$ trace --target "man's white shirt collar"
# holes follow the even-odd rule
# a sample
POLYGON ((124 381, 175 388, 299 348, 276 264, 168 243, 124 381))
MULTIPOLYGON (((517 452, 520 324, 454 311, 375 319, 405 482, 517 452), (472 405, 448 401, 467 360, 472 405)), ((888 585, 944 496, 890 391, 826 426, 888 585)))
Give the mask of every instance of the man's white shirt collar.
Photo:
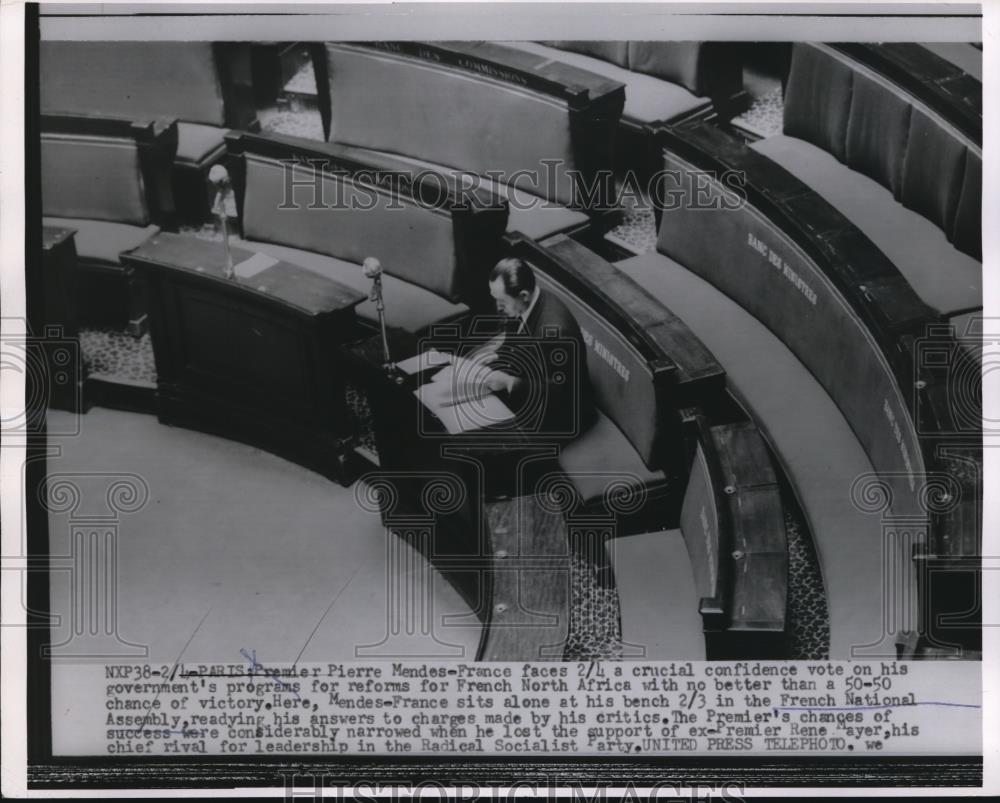
POLYGON ((537 285, 534 289, 532 296, 527 309, 520 315, 521 322, 519 326, 519 332, 527 328, 527 321, 537 302, 540 295, 540 289, 537 285))

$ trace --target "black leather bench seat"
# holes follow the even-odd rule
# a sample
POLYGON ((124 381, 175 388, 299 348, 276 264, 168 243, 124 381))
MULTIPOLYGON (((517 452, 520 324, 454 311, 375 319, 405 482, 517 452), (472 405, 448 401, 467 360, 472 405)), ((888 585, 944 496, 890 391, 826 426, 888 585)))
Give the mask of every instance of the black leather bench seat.
POLYGON ((784 344, 759 321, 710 284, 662 254, 650 253, 615 264, 673 310, 716 357, 725 370, 729 389, 753 417, 783 465, 808 520, 819 553, 831 623, 830 658, 849 659, 852 647, 881 641, 882 619, 873 613, 882 607, 882 529, 878 516, 862 514, 852 502, 851 487, 857 477, 873 472, 871 463, 843 415, 820 384, 784 344))
MULTIPOLYGON (((469 309, 464 303, 454 303, 411 282, 383 273, 383 291, 387 324, 415 334, 423 333, 433 324, 451 321, 468 314, 469 309)), ((367 294, 371 288, 371 280, 364 277, 360 265, 314 252, 276 244, 236 239, 233 243, 297 265, 367 294)), ((358 317, 374 326, 379 323, 374 303, 366 300, 356 307, 358 317)))
POLYGON ((931 220, 899 204, 882 184, 846 166, 824 150, 802 139, 781 135, 761 140, 750 145, 753 149, 773 160, 818 193, 863 232, 895 265, 925 303, 944 315, 982 306, 982 264, 956 248, 947 240, 945 233, 931 220))
POLYGON ((641 124, 676 120, 708 109, 712 102, 707 98, 697 96, 681 85, 664 80, 655 76, 632 71, 601 59, 532 42, 511 42, 509 46, 539 55, 546 56, 555 62, 562 62, 606 77, 626 85, 623 118, 641 124))

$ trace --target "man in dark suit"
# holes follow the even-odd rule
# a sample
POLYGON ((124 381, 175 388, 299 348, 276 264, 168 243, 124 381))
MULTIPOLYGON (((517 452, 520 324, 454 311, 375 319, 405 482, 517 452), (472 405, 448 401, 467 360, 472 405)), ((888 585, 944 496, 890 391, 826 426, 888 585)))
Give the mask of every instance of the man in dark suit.
POLYGON ((519 258, 508 258, 497 263, 490 275, 490 291, 499 312, 507 318, 506 331, 489 346, 481 350, 479 356, 492 369, 486 378, 486 384, 503 399, 516 415, 522 430, 553 441, 570 440, 591 423, 595 410, 588 377, 585 347, 579 325, 566 305, 553 294, 538 287, 532 268, 519 258))

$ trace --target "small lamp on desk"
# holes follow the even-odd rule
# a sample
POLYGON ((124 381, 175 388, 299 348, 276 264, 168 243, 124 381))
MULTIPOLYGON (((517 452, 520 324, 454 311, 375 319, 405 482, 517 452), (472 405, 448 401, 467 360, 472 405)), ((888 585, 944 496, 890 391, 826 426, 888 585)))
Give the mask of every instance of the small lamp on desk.
POLYGON ((228 219, 231 213, 235 217, 235 200, 228 171, 220 164, 216 164, 209 170, 208 181, 215 191, 215 197, 211 211, 217 216, 222 233, 226 260, 224 275, 227 279, 233 279, 235 275, 229 241, 228 219))

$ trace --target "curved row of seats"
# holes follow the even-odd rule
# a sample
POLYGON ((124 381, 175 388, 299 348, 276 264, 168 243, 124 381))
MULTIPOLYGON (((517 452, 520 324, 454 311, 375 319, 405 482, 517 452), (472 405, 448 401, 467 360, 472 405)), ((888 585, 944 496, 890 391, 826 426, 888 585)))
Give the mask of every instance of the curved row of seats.
POLYGON ((599 236, 614 220, 612 173, 622 156, 641 157, 647 125, 731 112, 743 101, 741 64, 731 51, 716 43, 676 42, 434 43, 386 42, 382 43, 330 43, 315 48, 313 57, 328 140, 404 156, 423 168, 439 170, 446 167, 488 176, 496 170, 503 178, 491 184, 494 191, 511 199, 511 228, 539 240, 561 232, 585 238, 592 227, 599 236))
POLYGON ((209 170, 225 154, 224 135, 228 129, 255 130, 259 128, 253 103, 249 43, 195 41, 54 41, 41 41, 39 58, 40 74, 40 107, 43 114, 96 116, 136 120, 163 118, 178 119, 176 152, 173 158, 172 178, 179 212, 188 220, 199 221, 208 216, 210 200, 205 181, 209 170))
POLYGON ((512 228, 538 238, 557 233, 587 231, 593 223, 601 231, 614 221, 607 197, 610 188, 596 180, 599 173, 612 168, 615 132, 625 99, 624 86, 601 76, 497 43, 460 43, 381 42, 377 43, 327 43, 312 50, 321 107, 329 141, 408 158, 417 166, 434 171, 459 170, 487 178, 493 191, 510 200, 512 228), (596 198, 584 209, 574 172, 585 187, 595 187, 596 198))
POLYGON ((618 145, 628 147, 643 137, 647 126, 714 117, 726 120, 746 105, 741 61, 732 47, 716 42, 608 41, 511 42, 512 47, 576 67, 621 83, 625 88, 625 100, 619 133, 626 141, 618 145))
POLYGON ((974 335, 947 326, 981 309, 981 265, 978 256, 981 155, 970 141, 899 88, 828 47, 796 44, 786 98, 784 135, 746 145, 707 125, 676 126, 664 132, 660 146, 668 176, 680 176, 676 204, 663 211, 656 252, 618 263, 653 294, 673 305, 726 369, 728 383, 758 423, 781 460, 810 524, 818 548, 831 617, 831 657, 891 655, 896 648, 911 652, 920 637, 932 644, 976 648, 975 628, 967 623, 944 634, 929 624, 937 612, 966 610, 974 584, 965 595, 927 599, 927 558, 947 565, 948 558, 979 553, 978 500, 982 498, 974 335), (737 194, 723 178, 737 174, 744 179, 737 194), (696 173, 702 181, 700 195, 683 179, 696 173))

